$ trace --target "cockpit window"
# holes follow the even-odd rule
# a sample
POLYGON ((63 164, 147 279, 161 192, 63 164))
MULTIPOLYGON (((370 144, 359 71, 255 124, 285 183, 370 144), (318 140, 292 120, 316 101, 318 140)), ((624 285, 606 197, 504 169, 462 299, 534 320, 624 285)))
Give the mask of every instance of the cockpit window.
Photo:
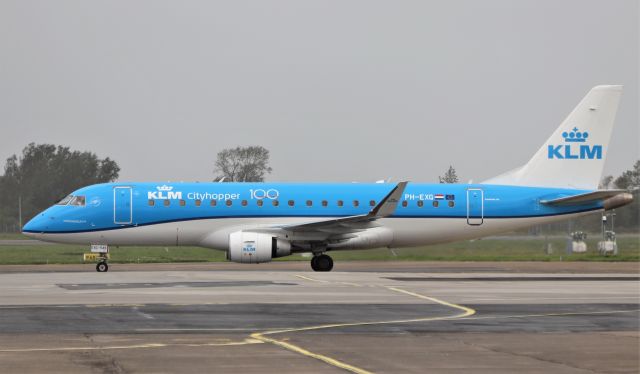
POLYGON ((69 195, 63 198, 63 199, 56 203, 56 205, 67 205, 69 202, 74 196, 73 195, 69 195))
POLYGON ((74 196, 69 203, 69 205, 76 206, 85 206, 85 196, 74 196))

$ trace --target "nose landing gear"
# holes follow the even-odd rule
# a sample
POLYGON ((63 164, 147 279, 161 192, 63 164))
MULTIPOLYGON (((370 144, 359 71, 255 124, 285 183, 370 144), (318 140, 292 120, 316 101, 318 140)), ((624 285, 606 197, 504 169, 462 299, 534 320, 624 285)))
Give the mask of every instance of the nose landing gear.
POLYGON ((323 272, 327 272, 332 270, 333 266, 333 261, 331 257, 325 254, 318 255, 314 255, 311 260, 311 266, 314 271, 323 272))
POLYGON ((98 258, 98 262, 96 266, 96 271, 99 272, 107 272, 109 267, 107 262, 108 258, 108 253, 100 253, 99 257, 98 258))
POLYGON ((98 272, 108 272, 108 264, 107 262, 109 258, 109 246, 106 244, 91 244, 91 253, 83 253, 83 261, 96 261, 97 259, 96 270, 98 272))
POLYGON ((107 272, 108 270, 108 264, 106 260, 102 260, 98 262, 96 266, 96 271, 99 272, 107 272))

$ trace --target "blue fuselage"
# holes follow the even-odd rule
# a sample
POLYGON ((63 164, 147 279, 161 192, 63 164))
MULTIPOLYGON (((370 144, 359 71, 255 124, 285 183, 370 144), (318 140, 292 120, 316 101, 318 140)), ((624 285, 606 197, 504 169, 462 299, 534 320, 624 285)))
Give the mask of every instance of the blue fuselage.
MULTIPOLYGON (((55 205, 33 218, 23 229, 24 233, 57 234, 115 230, 173 222, 236 218, 271 218, 275 223, 280 218, 306 218, 341 217, 366 214, 393 188, 393 184, 365 184, 359 183, 339 184, 255 183, 111 183, 89 186, 73 192, 72 196, 82 196, 82 204, 55 205)), ((410 183, 404 192, 397 209, 390 218, 428 218, 472 220, 478 226, 486 220, 556 216, 602 209, 602 202, 595 202, 583 205, 560 207, 543 205, 540 201, 575 195, 587 191, 581 190, 490 185, 442 184, 418 184, 410 183)))

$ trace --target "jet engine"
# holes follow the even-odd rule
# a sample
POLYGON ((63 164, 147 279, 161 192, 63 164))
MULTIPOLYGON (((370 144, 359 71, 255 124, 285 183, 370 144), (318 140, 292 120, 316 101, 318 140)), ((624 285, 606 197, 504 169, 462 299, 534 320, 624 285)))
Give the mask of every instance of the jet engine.
POLYGON ((269 262, 274 258, 291 255, 291 246, 290 242, 278 238, 270 234, 264 233, 259 233, 244 231, 233 232, 229 236, 229 249, 227 253, 227 258, 231 261, 241 263, 258 263, 269 262))

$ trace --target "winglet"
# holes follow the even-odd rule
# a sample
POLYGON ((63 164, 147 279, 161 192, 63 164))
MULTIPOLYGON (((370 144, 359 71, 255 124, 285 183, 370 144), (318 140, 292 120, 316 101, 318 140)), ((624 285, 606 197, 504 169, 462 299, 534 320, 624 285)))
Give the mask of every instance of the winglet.
POLYGON ((369 213, 368 216, 378 218, 386 217, 392 215, 395 211, 405 189, 408 182, 404 181, 397 184, 391 192, 380 201, 378 205, 373 208, 369 213))

